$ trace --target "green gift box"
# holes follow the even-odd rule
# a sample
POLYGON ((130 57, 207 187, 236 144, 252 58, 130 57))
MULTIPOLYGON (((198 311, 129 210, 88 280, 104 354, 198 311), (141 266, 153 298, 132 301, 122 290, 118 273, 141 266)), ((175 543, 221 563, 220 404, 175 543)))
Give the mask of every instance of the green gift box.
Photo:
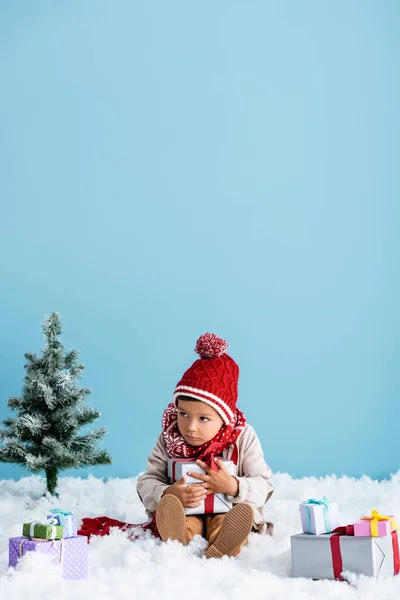
POLYGON ((63 539, 63 527, 59 525, 52 525, 39 522, 35 521, 31 523, 23 523, 23 530, 22 534, 27 537, 47 540, 58 539, 63 539))

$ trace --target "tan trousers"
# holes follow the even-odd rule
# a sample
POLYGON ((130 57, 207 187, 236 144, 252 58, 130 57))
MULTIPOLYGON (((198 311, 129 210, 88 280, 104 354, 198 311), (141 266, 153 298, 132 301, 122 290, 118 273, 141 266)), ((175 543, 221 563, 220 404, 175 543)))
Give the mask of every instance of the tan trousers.
MULTIPOLYGON (((186 542, 189 543, 196 534, 206 538, 209 543, 208 546, 212 545, 217 538, 226 514, 212 514, 210 515, 191 515, 186 517, 186 542)), ((247 538, 234 552, 232 556, 236 556, 248 542, 247 538)))

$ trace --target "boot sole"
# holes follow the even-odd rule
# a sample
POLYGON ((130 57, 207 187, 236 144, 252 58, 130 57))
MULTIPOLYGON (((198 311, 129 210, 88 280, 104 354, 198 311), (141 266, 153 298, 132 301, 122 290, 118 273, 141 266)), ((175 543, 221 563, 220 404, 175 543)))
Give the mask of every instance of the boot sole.
POLYGON ((205 551, 205 558, 220 558, 225 555, 232 556, 240 545, 247 539, 252 530, 254 517, 252 507, 246 504, 237 504, 227 513, 218 536, 214 543, 205 551))
POLYGON ((186 516, 181 502, 174 495, 167 495, 162 498, 156 510, 156 525, 162 541, 166 541, 169 539, 178 541, 185 545, 186 545, 185 535, 186 521, 186 516))

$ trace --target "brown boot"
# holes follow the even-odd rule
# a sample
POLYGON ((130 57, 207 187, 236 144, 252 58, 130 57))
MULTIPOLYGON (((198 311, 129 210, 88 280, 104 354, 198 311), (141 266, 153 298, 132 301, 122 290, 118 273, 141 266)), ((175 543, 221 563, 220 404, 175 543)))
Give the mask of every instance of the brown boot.
POLYGON ((239 548, 247 539, 253 527, 253 510, 249 504, 237 504, 227 513, 221 527, 221 529, 214 543, 208 547, 205 553, 206 558, 217 558, 225 555, 230 556, 234 556, 239 548))
POLYGON ((178 541, 187 546, 186 537, 186 517, 183 506, 177 497, 172 495, 167 495, 162 497, 157 507, 156 514, 156 523, 160 536, 163 541, 167 541, 169 539, 178 541))

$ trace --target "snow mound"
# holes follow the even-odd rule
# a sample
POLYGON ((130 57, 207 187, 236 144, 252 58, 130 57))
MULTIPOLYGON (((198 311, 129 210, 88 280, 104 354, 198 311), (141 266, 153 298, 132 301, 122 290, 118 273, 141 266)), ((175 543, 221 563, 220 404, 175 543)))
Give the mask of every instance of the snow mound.
POLYGON ((279 599, 304 600, 318 599, 389 600, 400 597, 400 578, 377 580, 349 575, 349 583, 290 578, 290 535, 300 531, 299 502, 310 497, 326 497, 339 503, 344 523, 349 523, 376 508, 382 513, 400 515, 400 472, 381 483, 364 476, 358 480, 346 477, 336 477, 292 479, 288 474, 275 474, 276 493, 265 508, 265 517, 276 525, 274 538, 252 534, 248 543, 237 559, 207 560, 201 557, 207 542, 198 536, 187 548, 175 542, 164 543, 147 537, 133 542, 128 541, 124 533, 114 530, 110 536, 92 539, 89 548, 89 578, 83 581, 64 581, 58 568, 49 568, 48 557, 32 554, 25 556, 17 570, 8 569, 8 537, 20 535, 22 522, 43 518, 49 509, 58 506, 74 511, 79 518, 105 515, 124 521, 139 523, 147 519, 136 492, 136 478, 103 480, 91 476, 87 479, 68 477, 60 478, 59 499, 44 496, 44 480, 39 477, 26 477, 17 482, 11 480, 0 480, 0 599, 19 600, 24 596, 32 600, 71 600, 108 600, 112 599, 125 600, 175 600, 186 597, 192 600, 223 600, 228 599, 275 600, 279 599))

